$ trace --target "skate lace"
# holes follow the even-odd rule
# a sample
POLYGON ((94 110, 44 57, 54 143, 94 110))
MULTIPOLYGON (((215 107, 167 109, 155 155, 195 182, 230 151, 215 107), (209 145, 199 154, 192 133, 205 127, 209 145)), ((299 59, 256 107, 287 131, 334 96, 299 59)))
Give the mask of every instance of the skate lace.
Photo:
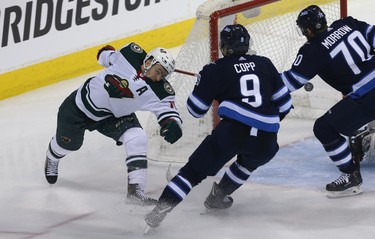
POLYGON ((57 175, 58 173, 58 167, 59 161, 54 161, 50 159, 48 159, 47 169, 46 172, 47 170, 47 175, 57 175))
POLYGON ((144 193, 140 191, 136 191, 136 194, 139 199, 143 200, 147 200, 148 198, 144 193))
POLYGON ((350 174, 343 173, 339 178, 333 181, 334 184, 338 185, 345 184, 349 182, 350 174))
POLYGON ((137 198, 142 201, 148 200, 152 200, 151 198, 147 197, 144 193, 144 191, 139 187, 141 186, 137 185, 135 190, 135 194, 134 197, 137 198))
POLYGON ((143 194, 143 190, 141 190, 140 186, 136 185, 135 190, 135 196, 141 199, 145 199, 146 197, 144 193, 143 194))

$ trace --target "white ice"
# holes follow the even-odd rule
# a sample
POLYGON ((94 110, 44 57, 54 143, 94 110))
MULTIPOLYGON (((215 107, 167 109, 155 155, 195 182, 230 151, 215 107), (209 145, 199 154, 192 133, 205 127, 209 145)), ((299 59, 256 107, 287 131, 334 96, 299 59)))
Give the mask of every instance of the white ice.
MULTIPOLYGON (((277 156, 268 164, 254 172, 248 182, 233 194, 235 202, 233 207, 223 212, 206 215, 199 215, 204 209, 203 202, 216 178, 209 178, 193 189, 186 199, 172 211, 158 229, 151 234, 144 236, 143 231, 145 227, 143 216, 152 209, 125 204, 126 186, 127 179, 123 148, 115 146, 113 141, 95 132, 86 134, 84 145, 79 151, 69 155, 61 161, 59 181, 51 187, 45 180, 43 171, 45 154, 48 143, 55 131, 57 110, 62 100, 90 75, 89 74, 49 86, 8 99, 0 101, 0 239, 60 239, 175 238, 220 238, 288 239, 375 238, 375 166, 371 164, 364 164, 362 170, 364 194, 358 196, 338 199, 328 199, 324 190, 325 184, 339 177, 339 172, 325 154, 320 144, 312 135, 312 121, 294 120, 289 119, 283 122, 279 138, 281 148, 277 156)), ((157 198, 166 184, 165 172, 169 164, 150 162, 147 192, 157 198)), ((375 2, 371 0, 349 0, 349 14, 375 24, 375 2)), ((175 174, 182 165, 174 164, 171 171, 175 174)))

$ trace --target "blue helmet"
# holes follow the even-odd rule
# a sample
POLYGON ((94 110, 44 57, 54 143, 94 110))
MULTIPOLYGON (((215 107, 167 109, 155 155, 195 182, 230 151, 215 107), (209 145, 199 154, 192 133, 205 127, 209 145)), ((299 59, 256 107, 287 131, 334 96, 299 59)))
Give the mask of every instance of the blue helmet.
POLYGON ((250 36, 246 28, 239 24, 234 24, 236 25, 227 25, 220 33, 220 47, 222 50, 225 46, 227 48, 227 52, 231 55, 240 55, 248 53, 250 41, 250 36))
POLYGON ((311 5, 301 11, 297 18, 296 22, 298 26, 301 30, 304 35, 306 35, 306 29, 309 29, 315 33, 323 30, 326 29, 327 25, 326 17, 324 13, 318 6, 314 5, 311 5))

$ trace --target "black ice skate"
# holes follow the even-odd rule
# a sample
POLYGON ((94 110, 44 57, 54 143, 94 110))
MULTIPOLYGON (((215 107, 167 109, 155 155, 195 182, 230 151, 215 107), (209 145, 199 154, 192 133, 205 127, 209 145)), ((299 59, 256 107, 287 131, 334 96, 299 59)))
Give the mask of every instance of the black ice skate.
POLYGON ((128 184, 128 189, 126 203, 130 204, 134 204, 144 206, 149 206, 156 205, 158 201, 157 200, 146 196, 141 188, 139 184, 128 184))
POLYGON ((362 178, 360 172, 357 170, 350 174, 342 173, 340 177, 329 184, 326 185, 326 190, 330 193, 326 196, 332 198, 350 196, 356 195, 362 193, 361 185, 362 183, 362 178))
MULTIPOLYGON (((171 205, 163 203, 158 203, 157 205, 150 213, 146 214, 144 218, 146 223, 149 226, 147 227, 155 228, 159 226, 161 222, 165 219, 166 215, 174 208, 171 205)), ((147 228, 146 231, 148 231, 147 228)))
POLYGON ((215 182, 214 181, 212 189, 210 193, 206 199, 204 203, 205 207, 209 210, 221 209, 225 209, 231 207, 233 203, 233 198, 230 196, 225 194, 221 188, 219 188, 218 184, 215 182))
POLYGON ((55 184, 58 178, 58 170, 59 160, 52 160, 47 157, 46 158, 45 162, 45 166, 44 170, 46 179, 50 184, 55 184))

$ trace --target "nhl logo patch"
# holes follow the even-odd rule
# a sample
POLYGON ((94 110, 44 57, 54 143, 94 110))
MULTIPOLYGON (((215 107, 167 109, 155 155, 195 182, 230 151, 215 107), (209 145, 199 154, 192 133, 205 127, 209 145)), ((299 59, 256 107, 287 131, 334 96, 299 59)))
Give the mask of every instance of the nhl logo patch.
POLYGON ((164 84, 164 88, 168 93, 173 94, 175 93, 171 85, 169 84, 171 83, 165 82, 164 84))
POLYGON ((132 43, 130 46, 131 50, 137 53, 142 53, 143 51, 143 50, 140 46, 135 43, 132 43))

